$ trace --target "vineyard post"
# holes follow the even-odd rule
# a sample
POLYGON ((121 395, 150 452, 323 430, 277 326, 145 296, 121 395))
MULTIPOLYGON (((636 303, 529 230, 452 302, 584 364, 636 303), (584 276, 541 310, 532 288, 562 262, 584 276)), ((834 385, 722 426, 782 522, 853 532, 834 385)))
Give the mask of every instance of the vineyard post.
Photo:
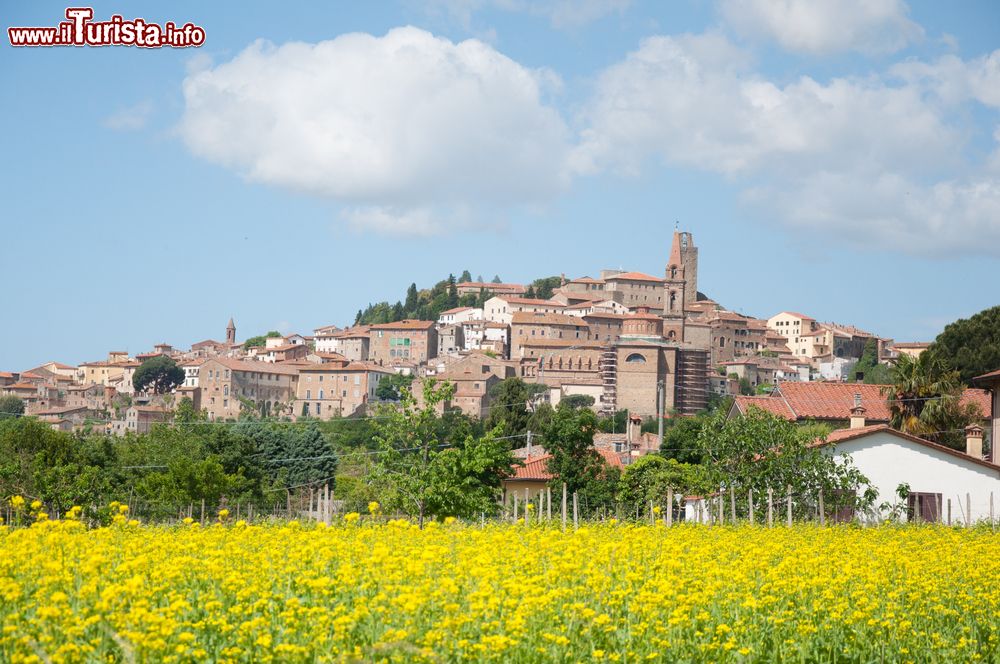
POLYGON ((995 531, 994 516, 994 492, 990 492, 989 506, 989 510, 991 530, 995 531))
POLYGON ((531 511, 529 508, 530 501, 529 496, 529 491, 527 487, 525 487, 524 492, 524 505, 525 507, 524 512, 525 526, 530 525, 530 515, 531 511))
POLYGON ((667 527, 672 526, 673 517, 674 503, 673 488, 668 488, 668 494, 667 498, 668 508, 666 516, 666 523, 667 527))
POLYGON ((318 496, 314 496, 314 489, 311 485, 309 488, 309 511, 312 513, 315 505, 316 505, 316 512, 312 514, 310 515, 314 521, 319 521, 319 501, 318 496))
POLYGON ((952 525, 952 505, 951 500, 949 497, 947 500, 947 525, 950 526, 952 525))
POLYGON ((966 518, 967 526, 971 526, 972 522, 971 515, 971 496, 968 491, 966 494, 966 518))
POLYGON ((578 506, 578 497, 577 492, 573 491, 573 515, 574 529, 578 529, 579 525, 578 506))
POLYGON ((767 509, 767 522, 768 528, 773 527, 773 489, 768 486, 767 493, 768 498, 767 509))
POLYGON ((731 523, 735 525, 737 520, 736 511, 736 505, 735 488, 731 483, 730 488, 731 517, 731 523))
POLYGON ((724 495, 721 489, 718 496, 718 521, 721 526, 725 523, 725 510, 724 495))
POLYGON ((792 500, 791 485, 786 485, 787 495, 787 524, 790 528, 792 525, 792 500))
POLYGON ((200 520, 202 524, 203 525, 204 525, 205 513, 205 502, 204 497, 201 501, 201 516, 200 520))
POLYGON ((753 491, 752 487, 748 489, 748 517, 750 526, 754 525, 754 512, 753 495, 753 491))
POLYGON ((823 526, 825 525, 825 514, 824 497, 823 488, 820 486, 818 499, 819 511, 820 525, 823 526))
POLYGON ((286 506, 287 518, 291 519, 291 499, 290 490, 286 488, 286 506))
POLYGON ((567 522, 567 485, 563 482, 562 489, 562 504, 561 502, 562 529, 565 533, 567 522))
POLYGON ((485 529, 485 511, 481 512, 481 529, 485 529))
POLYGON ((513 495, 513 520, 516 524, 518 517, 518 497, 515 492, 513 495))
POLYGON ((655 525, 655 518, 653 502, 651 499, 649 502, 649 510, 650 526, 655 525))
POLYGON ((547 486, 546 489, 546 496, 547 516, 547 520, 550 521, 552 520, 552 515, 551 492, 551 487, 547 486))
POLYGON ((237 510, 236 519, 240 521, 241 509, 240 511, 241 505, 241 504, 238 500, 237 505, 237 510))

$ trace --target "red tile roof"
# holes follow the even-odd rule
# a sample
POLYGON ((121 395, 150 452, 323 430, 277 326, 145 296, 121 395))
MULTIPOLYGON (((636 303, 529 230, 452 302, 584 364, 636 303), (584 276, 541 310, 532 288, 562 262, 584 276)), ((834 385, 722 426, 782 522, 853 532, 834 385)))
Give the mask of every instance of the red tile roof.
POLYGON ((663 279, 639 272, 633 272, 627 272, 613 275, 606 278, 606 280, 620 280, 643 281, 649 281, 662 282, 665 280, 663 279))
MULTIPOLYGON (((514 466, 512 475, 507 479, 516 480, 532 480, 549 481, 555 477, 548 470, 548 460, 552 458, 552 454, 545 454, 538 456, 524 458, 524 466, 514 466)), ((623 468, 624 466, 619 455, 612 450, 604 449, 596 449, 598 453, 607 465, 611 467, 623 468)))
POLYGON ((994 379, 1000 379, 1000 369, 978 376, 973 379, 974 382, 978 382, 984 379, 991 379, 986 382, 990 382, 994 379))
POLYGON ((795 414, 784 399, 780 398, 763 396, 735 396, 734 403, 737 409, 743 414, 748 414, 750 407, 756 407, 788 420, 795 420, 795 414))
POLYGON ((441 315, 457 313, 473 309, 472 307, 464 307, 460 306, 447 310, 441 312, 441 315))
MULTIPOLYGON (((743 413, 752 404, 788 419, 844 420, 849 418, 851 409, 855 402, 855 395, 861 394, 861 404, 866 410, 865 416, 868 421, 887 423, 890 418, 890 411, 886 396, 882 394, 882 389, 887 386, 853 383, 811 382, 790 382, 780 382, 775 391, 768 397, 736 397, 736 404, 743 413)), ((987 391, 969 388, 965 390, 962 397, 962 404, 976 404, 984 416, 988 416, 991 408, 987 391)))

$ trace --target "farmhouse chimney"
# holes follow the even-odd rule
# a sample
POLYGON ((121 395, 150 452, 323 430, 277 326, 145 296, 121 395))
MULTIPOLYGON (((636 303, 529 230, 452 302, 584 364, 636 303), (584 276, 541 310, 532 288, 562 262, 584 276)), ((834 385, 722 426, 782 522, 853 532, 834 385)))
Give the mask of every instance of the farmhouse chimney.
POLYGON ((628 419, 626 434, 626 439, 630 446, 638 441, 641 435, 641 417, 630 415, 628 419))
POLYGON ((865 417, 866 409, 861 404, 861 394, 857 393, 854 397, 854 405, 850 411, 850 429, 859 429, 865 427, 865 417))
POLYGON ((971 424, 965 428, 966 440, 966 451, 967 455, 980 460, 983 458, 983 428, 976 424, 971 424))

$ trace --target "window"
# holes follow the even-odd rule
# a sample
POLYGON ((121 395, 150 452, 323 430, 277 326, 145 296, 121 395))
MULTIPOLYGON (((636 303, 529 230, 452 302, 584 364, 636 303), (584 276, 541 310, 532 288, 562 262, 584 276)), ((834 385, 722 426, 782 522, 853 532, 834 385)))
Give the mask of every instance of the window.
POLYGON ((322 400, 324 398, 323 394, 324 394, 322 389, 320 389, 318 393, 318 398, 322 400))
POLYGON ((227 396, 229 395, 229 386, 228 384, 224 386, 224 395, 227 396))
POLYGON ((638 353, 634 353, 627 356, 626 361, 628 363, 646 363, 646 358, 642 354, 638 353))
POLYGON ((311 397, 311 392, 312 391, 308 390, 306 392, 306 399, 310 399, 311 397))
POLYGON ((360 385, 360 375, 355 375, 354 378, 354 385, 360 385))
POLYGON ((938 493, 916 492, 912 492, 908 495, 907 502, 907 521, 939 522, 941 518, 942 494, 938 493))

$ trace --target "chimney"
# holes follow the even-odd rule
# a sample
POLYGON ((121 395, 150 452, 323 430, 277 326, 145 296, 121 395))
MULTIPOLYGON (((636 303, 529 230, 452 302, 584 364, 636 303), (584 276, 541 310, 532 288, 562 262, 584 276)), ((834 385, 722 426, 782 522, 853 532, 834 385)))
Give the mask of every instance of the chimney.
POLYGON ((860 393, 856 393, 854 399, 855 406, 850 409, 850 429, 859 429, 865 427, 865 417, 866 409, 861 404, 861 397, 860 393))
POLYGON ((641 435, 641 418, 634 416, 629 416, 627 425, 626 438, 627 441, 630 445, 638 441, 641 435))
POLYGON ((983 459, 983 437, 984 431, 982 427, 976 424, 971 424, 965 428, 966 440, 966 451, 967 455, 979 460, 983 459))

